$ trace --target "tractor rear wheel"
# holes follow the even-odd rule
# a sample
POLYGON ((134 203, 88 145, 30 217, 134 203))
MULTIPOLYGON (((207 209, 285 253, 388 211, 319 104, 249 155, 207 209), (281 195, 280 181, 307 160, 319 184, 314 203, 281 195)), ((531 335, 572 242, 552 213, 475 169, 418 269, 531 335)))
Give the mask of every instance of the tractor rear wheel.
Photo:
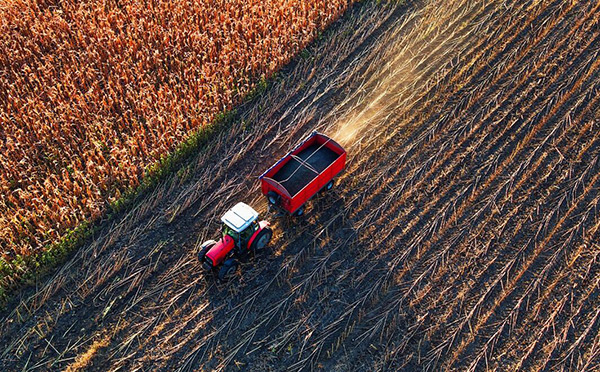
POLYGON ((235 259, 231 258, 227 260, 223 263, 223 264, 219 271, 218 276, 220 280, 224 282, 229 280, 230 279, 235 275, 238 265, 237 261, 235 259))
POLYGON ((204 264, 204 260, 207 253, 216 243, 216 241, 212 240, 208 240, 202 244, 198 254, 198 259, 201 264, 204 264))
POLYGON ((250 247, 250 251, 254 253, 257 253, 261 251, 267 246, 270 241, 272 237, 272 230, 268 227, 264 227, 258 234, 253 241, 250 247))

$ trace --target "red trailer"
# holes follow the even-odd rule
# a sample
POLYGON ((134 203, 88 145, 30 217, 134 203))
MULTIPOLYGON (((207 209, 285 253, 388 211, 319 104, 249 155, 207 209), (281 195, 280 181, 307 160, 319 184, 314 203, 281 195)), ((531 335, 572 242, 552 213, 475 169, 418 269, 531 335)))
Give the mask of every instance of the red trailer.
POLYGON ((333 178, 344 169, 347 155, 345 150, 336 142, 327 136, 315 131, 281 159, 260 176, 262 193, 267 197, 269 204, 292 214, 300 216, 304 213, 304 204, 317 193, 322 190, 330 190, 333 186, 333 178))

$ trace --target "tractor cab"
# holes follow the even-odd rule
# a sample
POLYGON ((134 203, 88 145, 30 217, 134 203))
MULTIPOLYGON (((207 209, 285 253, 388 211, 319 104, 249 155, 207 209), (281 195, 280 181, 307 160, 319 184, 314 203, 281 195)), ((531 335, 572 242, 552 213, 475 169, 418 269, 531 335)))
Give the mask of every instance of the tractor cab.
POLYGON ((260 229, 257 219, 258 219, 258 213, 251 207, 244 203, 240 202, 224 214, 221 219, 223 223, 222 233, 223 237, 228 236, 232 238, 235 243, 236 247, 240 252, 252 237, 256 231, 260 229))

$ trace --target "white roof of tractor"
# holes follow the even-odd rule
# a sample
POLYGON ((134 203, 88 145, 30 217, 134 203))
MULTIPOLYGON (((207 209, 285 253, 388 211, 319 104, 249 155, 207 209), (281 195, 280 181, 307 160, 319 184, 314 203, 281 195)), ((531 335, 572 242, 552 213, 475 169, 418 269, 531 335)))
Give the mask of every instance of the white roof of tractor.
POLYGON ((242 202, 239 202, 232 208, 225 213, 221 219, 226 225, 238 233, 244 230, 254 221, 258 218, 258 214, 253 208, 242 202))

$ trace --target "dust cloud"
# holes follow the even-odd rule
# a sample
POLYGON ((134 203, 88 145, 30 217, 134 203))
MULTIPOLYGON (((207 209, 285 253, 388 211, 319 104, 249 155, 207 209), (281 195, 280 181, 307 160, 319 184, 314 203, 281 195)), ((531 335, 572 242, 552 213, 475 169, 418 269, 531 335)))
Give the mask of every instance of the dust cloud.
POLYGON ((328 114, 326 119, 334 123, 331 127, 332 137, 344 147, 352 146, 369 129, 374 129, 383 125, 391 116, 412 107, 437 77, 451 58, 457 57, 472 38, 475 21, 472 17, 475 5, 467 1, 456 0, 447 2, 431 1, 423 8, 419 10, 409 9, 405 15, 398 20, 398 27, 391 27, 394 33, 381 35, 377 45, 371 50, 370 57, 377 62, 367 68, 361 75, 362 84, 354 90, 336 107, 328 114))

